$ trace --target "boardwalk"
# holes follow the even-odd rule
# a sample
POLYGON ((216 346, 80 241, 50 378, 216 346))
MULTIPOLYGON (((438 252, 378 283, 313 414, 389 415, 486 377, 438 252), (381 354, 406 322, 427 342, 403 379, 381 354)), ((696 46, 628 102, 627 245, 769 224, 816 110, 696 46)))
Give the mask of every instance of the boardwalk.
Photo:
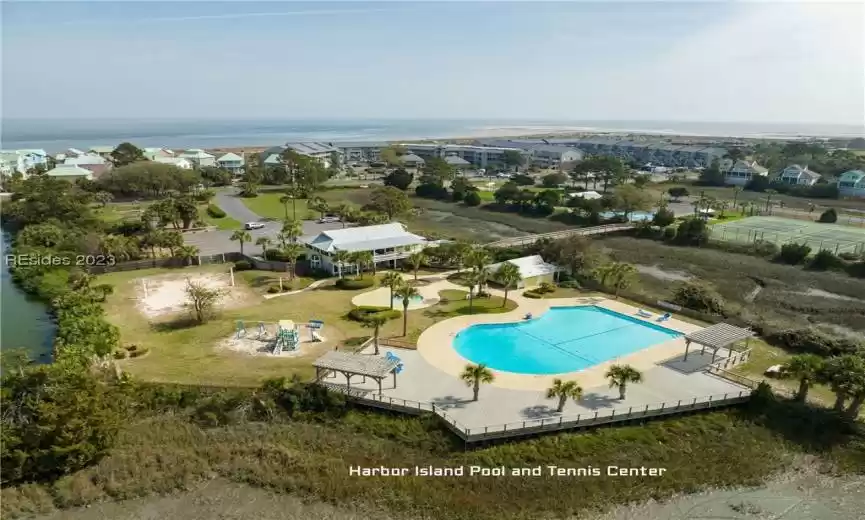
POLYGON ((565 238, 572 236, 586 236, 616 232, 625 231, 633 228, 635 224, 627 223, 610 224, 584 228, 577 228, 554 232, 521 236, 508 238, 485 244, 486 247, 497 248, 502 248, 526 245, 532 244, 541 239, 548 239, 553 240, 565 238))

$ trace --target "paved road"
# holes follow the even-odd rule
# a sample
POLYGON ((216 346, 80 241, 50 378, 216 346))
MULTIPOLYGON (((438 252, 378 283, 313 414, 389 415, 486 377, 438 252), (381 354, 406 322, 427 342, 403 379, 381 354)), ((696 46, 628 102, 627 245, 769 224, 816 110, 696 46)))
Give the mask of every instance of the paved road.
MULTIPOLYGON (((280 232, 282 225, 281 221, 276 221, 262 217, 253 212, 244 205, 236 190, 218 191, 214 203, 224 210, 228 216, 242 223, 251 222, 261 222, 265 224, 265 228, 249 231, 253 244, 244 244, 245 253, 260 253, 260 248, 254 245, 255 240, 264 235, 275 241, 276 235, 280 232)), ((206 255, 236 251, 240 251, 240 243, 230 240, 232 231, 217 230, 206 232, 188 234, 184 235, 186 243, 198 247, 201 254, 206 255)), ((303 221, 303 235, 314 235, 324 230, 339 229, 343 227, 341 223, 320 224, 315 221, 303 221)))

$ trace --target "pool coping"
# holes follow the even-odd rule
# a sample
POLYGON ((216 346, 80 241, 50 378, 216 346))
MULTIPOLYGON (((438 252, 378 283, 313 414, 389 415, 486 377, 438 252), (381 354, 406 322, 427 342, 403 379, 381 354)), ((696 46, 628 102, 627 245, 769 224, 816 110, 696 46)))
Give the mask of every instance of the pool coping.
MULTIPOLYGON (((613 299, 586 297, 548 299, 528 299, 519 294, 509 295, 518 305, 516 309, 505 313, 458 316, 432 325, 421 334, 417 341, 417 351, 429 364, 446 373, 458 377, 467 364, 474 364, 471 360, 462 357, 453 346, 453 341, 457 333, 471 325, 521 322, 529 311, 534 316, 541 315, 553 307, 589 306, 593 305, 646 322, 653 322, 656 317, 644 318, 637 315, 637 308, 613 299)), ((525 390, 544 390, 550 386, 554 379, 577 379, 582 387, 600 386, 606 383, 605 373, 612 364, 628 364, 639 370, 644 371, 654 367, 659 363, 683 353, 685 349, 684 335, 699 330, 703 327, 672 318, 664 322, 664 328, 681 333, 680 337, 644 348, 632 353, 573 372, 539 375, 521 374, 490 369, 496 376, 492 386, 525 390)))

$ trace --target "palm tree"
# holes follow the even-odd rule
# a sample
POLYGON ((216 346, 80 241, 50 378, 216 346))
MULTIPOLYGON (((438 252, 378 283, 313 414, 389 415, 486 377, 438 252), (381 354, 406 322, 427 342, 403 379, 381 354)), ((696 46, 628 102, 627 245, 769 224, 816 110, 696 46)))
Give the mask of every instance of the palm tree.
POLYGON ((418 272, 423 263, 427 260, 427 256, 425 251, 421 250, 413 253, 407 258, 407 260, 413 271, 414 275, 414 281, 417 281, 418 276, 418 272))
POLYGON ((865 358, 855 353, 831 358, 826 361, 820 376, 820 381, 828 384, 830 388, 836 395, 836 400, 833 406, 835 411, 844 413, 848 418, 855 419, 858 415, 865 398, 865 358), (849 397, 851 401, 846 411, 843 406, 849 397))
POLYGON ((255 245, 262 247, 262 258, 267 261, 267 249, 271 244, 272 242, 270 238, 263 236, 256 239, 255 245))
POLYGON ((484 276, 479 273, 475 272, 470 272, 465 275, 465 279, 468 284, 469 282, 469 314, 473 314, 473 302, 475 295, 475 287, 478 286, 478 294, 480 291, 480 285, 484 276))
POLYGON ((739 193, 743 191, 741 187, 737 186, 733 186, 733 198, 732 207, 737 207, 738 197, 739 193))
POLYGON ((407 284, 403 284, 395 290, 395 296, 402 298, 403 312, 403 337, 407 336, 407 314, 409 303, 412 298, 421 295, 416 288, 407 284))
POLYGON ((297 238, 301 236, 302 232, 302 223, 294 219, 286 219, 283 221, 282 232, 292 243, 297 242, 297 238))
POLYGON ((553 380, 553 384, 546 392, 546 398, 549 399, 558 398, 559 400, 557 412, 562 412, 568 399, 572 399, 576 402, 582 398, 583 390, 576 381, 569 381, 565 382, 558 378, 553 380))
POLYGON ((309 201, 308 206, 309 208, 319 212, 322 219, 330 209, 329 205, 327 201, 321 197, 316 196, 311 200, 309 201))
POLYGON ((458 242, 453 245, 453 260, 456 264, 458 273, 460 272, 466 263, 468 256, 472 250, 472 245, 466 242, 458 242))
POLYGON ((393 305, 394 291, 403 284, 403 280, 401 275, 394 271, 390 271, 385 273, 381 280, 382 285, 389 287, 390 291, 390 308, 393 309, 393 305))
POLYGON ((467 255, 466 264, 474 270, 477 271, 481 270, 492 262, 492 259, 489 253, 483 248, 475 248, 467 255))
POLYGON ((300 244, 290 243, 281 249, 281 253, 285 256, 290 267, 290 280, 294 280, 295 276, 296 266, 298 257, 302 255, 304 251, 302 246, 300 244))
POLYGON ((177 256, 183 260, 186 265, 191 265, 192 259, 197 257, 199 254, 199 248, 195 246, 191 245, 183 245, 177 249, 177 256))
POLYGON ((363 279, 363 271, 366 266, 374 265, 374 255, 372 251, 358 251, 349 254, 349 261, 357 266, 357 274, 359 279, 363 279))
POLYGON ((379 356, 379 342, 380 328, 388 321, 388 317, 380 313, 372 313, 363 321, 362 326, 374 329, 374 354, 379 356))
POLYGON ((281 196, 279 200, 282 205, 283 203, 284 209, 284 217, 287 221, 289 217, 288 212, 288 204, 294 200, 293 197, 292 197, 287 194, 282 196, 281 196))
POLYGON ((460 376, 460 379, 465 382, 467 386, 473 387, 473 401, 478 401, 480 386, 483 383, 492 383, 495 378, 494 374, 483 364, 475 365, 467 364, 460 376))
POLYGON ((337 266, 339 279, 343 277, 343 269, 344 265, 350 261, 351 254, 346 251, 342 250, 338 250, 333 256, 333 261, 337 266))
POLYGON ((240 253, 244 255, 244 244, 247 242, 251 242, 252 240, 250 233, 242 230, 236 230, 230 237, 230 241, 238 241, 240 244, 240 253))
POLYGON ((771 198, 773 194, 777 194, 778 193, 776 190, 772 189, 766 189, 765 192, 767 196, 766 197, 766 212, 770 212, 771 206, 771 198))
POLYGON ((508 290, 517 285, 521 279, 521 274, 519 269, 515 264, 508 262, 504 262, 495 274, 495 279, 503 285, 505 293, 502 305, 504 307, 507 302, 508 290))
POLYGON ((622 262, 613 262, 596 268, 594 274, 599 280, 602 286, 606 286, 609 279, 610 285, 614 290, 614 294, 617 299, 621 289, 625 289, 631 285, 637 272, 636 268, 630 264, 622 262))
POLYGON ((642 380, 642 374, 637 370, 629 365, 612 365, 605 375, 610 381, 610 388, 617 387, 619 391, 620 400, 624 400, 626 396, 626 388, 628 383, 640 383, 642 380))
POLYGON ((811 385, 815 383, 824 366, 824 359, 812 353, 793 356, 784 367, 783 374, 787 377, 799 379, 799 388, 796 397, 796 401, 805 402, 811 385))

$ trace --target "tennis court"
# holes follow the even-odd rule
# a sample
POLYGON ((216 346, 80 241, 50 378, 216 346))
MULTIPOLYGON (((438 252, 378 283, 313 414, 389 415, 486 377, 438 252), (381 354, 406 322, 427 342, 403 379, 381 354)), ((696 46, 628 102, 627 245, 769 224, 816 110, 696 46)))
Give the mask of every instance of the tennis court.
POLYGON ((720 241, 746 243, 761 240, 769 241, 779 245, 790 243, 806 244, 814 250, 826 249, 836 253, 865 253, 865 229, 835 224, 828 224, 768 216, 756 216, 727 223, 720 223, 711 226, 711 239, 720 241))

